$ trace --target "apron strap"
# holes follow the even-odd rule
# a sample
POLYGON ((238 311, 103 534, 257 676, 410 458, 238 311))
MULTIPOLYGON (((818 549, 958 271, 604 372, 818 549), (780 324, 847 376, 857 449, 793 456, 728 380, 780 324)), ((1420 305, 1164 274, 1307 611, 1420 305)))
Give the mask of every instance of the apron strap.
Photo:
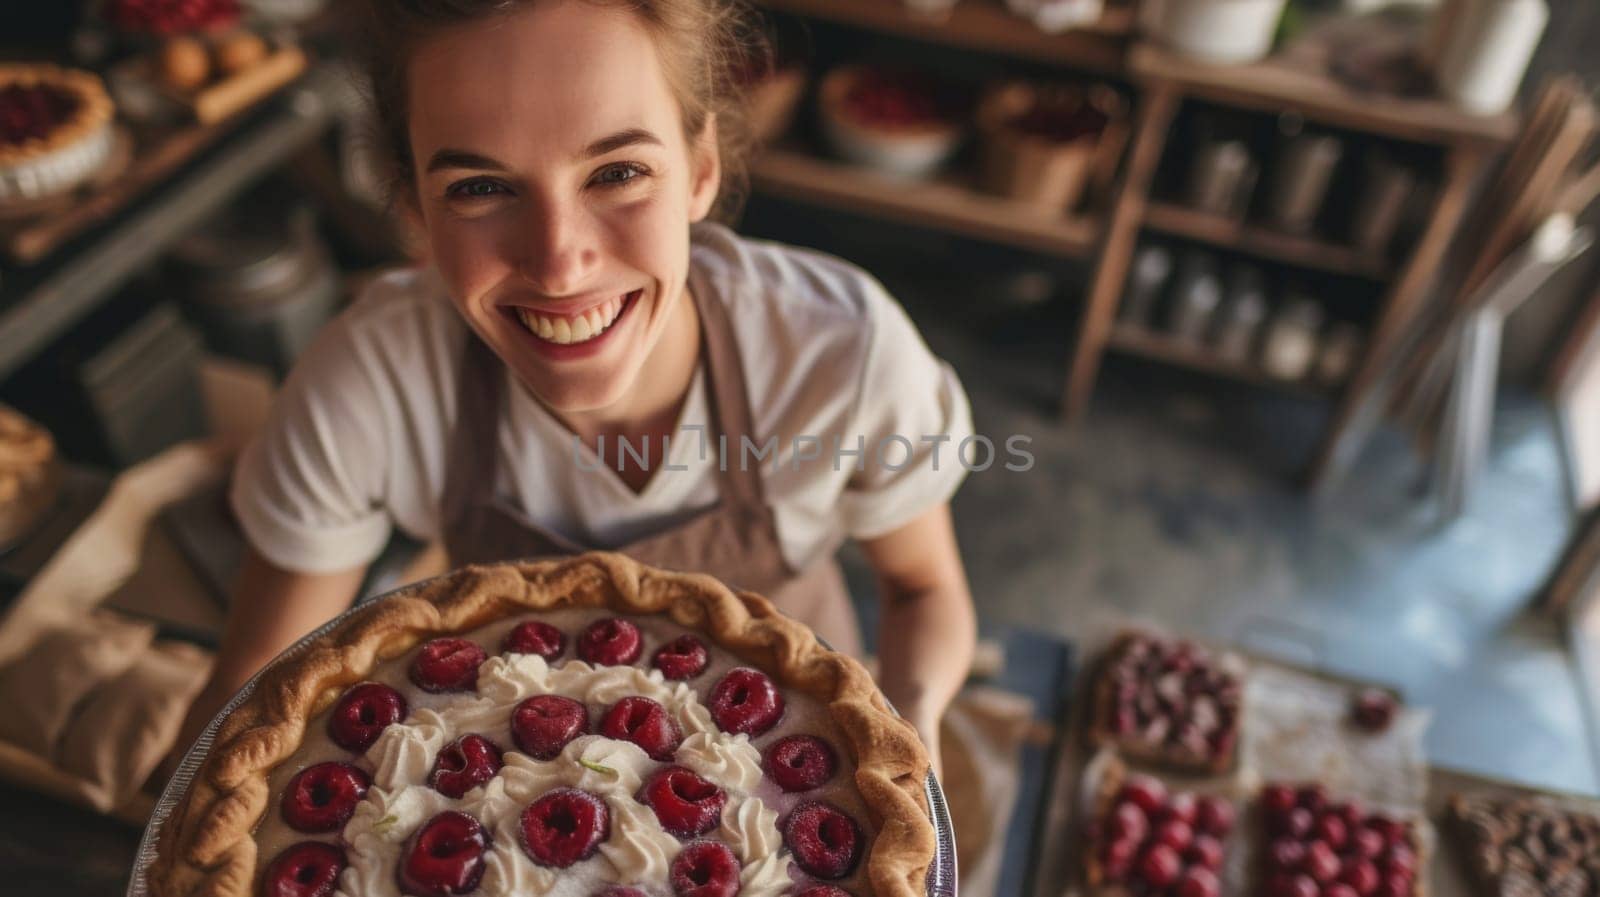
POLYGON ((738 344, 725 303, 713 293, 698 270, 691 267, 692 294, 702 325, 703 355, 711 391, 710 400, 713 446, 717 435, 725 437, 726 450, 720 461, 718 474, 720 491, 724 499, 746 507, 764 509, 766 505, 759 461, 744 465, 743 441, 747 438, 759 449, 738 344))
POLYGON ((502 362, 471 328, 464 325, 465 340, 459 368, 456 395, 456 417, 447 448, 445 479, 443 485, 441 516, 444 532, 449 533, 460 523, 471 508, 492 498, 495 485, 498 431, 506 370, 502 362))

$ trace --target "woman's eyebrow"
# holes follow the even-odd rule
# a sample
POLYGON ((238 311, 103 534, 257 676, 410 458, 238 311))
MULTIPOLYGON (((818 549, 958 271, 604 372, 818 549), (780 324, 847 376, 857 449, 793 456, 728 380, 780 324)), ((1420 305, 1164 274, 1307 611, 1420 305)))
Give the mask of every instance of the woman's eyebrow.
POLYGON ((630 128, 597 140, 590 144, 584 152, 584 158, 593 158, 607 154, 627 146, 642 143, 664 146, 663 142, 651 132, 642 128, 630 128))
POLYGON ((483 155, 462 150, 450 149, 441 149, 431 156, 426 169, 428 173, 443 169, 457 168, 462 169, 478 169, 498 171, 507 171, 506 167, 496 160, 483 155))
MULTIPOLYGON (((493 158, 464 150, 446 148, 438 150, 430 158, 425 170, 429 173, 443 169, 475 169, 497 171, 509 171, 507 167, 493 158)), ((651 144, 664 147, 663 142, 651 132, 642 128, 630 128, 592 142, 582 153, 582 158, 592 158, 604 155, 628 146, 638 144, 651 144)))

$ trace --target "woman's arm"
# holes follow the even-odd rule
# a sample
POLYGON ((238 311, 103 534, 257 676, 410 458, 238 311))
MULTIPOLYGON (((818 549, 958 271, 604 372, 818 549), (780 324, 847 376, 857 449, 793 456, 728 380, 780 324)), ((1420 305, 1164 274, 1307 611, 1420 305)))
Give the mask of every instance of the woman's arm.
POLYGON ((970 591, 959 553, 947 503, 939 505, 890 533, 861 543, 877 576, 882 607, 878 645, 881 688, 897 710, 916 726, 931 754, 936 772, 941 768, 938 737, 940 719, 967 676, 976 642, 976 620, 970 591))
POLYGON ((350 606, 356 596, 366 569, 362 567, 328 574, 302 574, 279 568, 251 548, 247 552, 234 588, 234 598, 210 678, 192 704, 165 772, 169 774, 210 720, 251 676, 296 640, 350 606))

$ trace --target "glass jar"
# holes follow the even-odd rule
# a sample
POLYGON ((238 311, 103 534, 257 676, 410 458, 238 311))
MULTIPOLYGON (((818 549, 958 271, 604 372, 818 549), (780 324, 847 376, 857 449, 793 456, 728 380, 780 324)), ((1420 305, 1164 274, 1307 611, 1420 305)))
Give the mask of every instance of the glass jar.
POLYGON ((1311 370, 1318 353, 1318 334, 1323 322, 1323 314, 1320 304, 1303 294, 1291 295, 1271 319, 1262 346, 1261 365, 1267 374, 1279 379, 1293 381, 1304 379, 1311 370))
POLYGON ((1222 288, 1214 260, 1210 254, 1199 250, 1191 250, 1185 253, 1172 294, 1172 305, 1168 320, 1168 328, 1172 336, 1179 340, 1198 344, 1203 341, 1221 300, 1222 288))
POLYGON ((1212 335, 1212 343, 1219 357, 1241 364, 1248 363, 1267 313, 1267 304, 1265 280, 1260 270, 1250 266, 1240 265, 1231 270, 1226 292, 1212 335))

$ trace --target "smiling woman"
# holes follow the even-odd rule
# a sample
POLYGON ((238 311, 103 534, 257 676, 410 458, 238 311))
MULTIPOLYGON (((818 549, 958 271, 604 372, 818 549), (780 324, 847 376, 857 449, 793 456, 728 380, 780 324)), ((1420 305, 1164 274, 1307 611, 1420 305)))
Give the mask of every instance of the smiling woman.
POLYGON ((191 715, 190 733, 283 646, 343 608, 395 525, 422 541, 443 541, 454 565, 610 548, 649 564, 704 573, 765 595, 843 652, 862 652, 855 613, 834 555, 845 538, 859 540, 878 577, 882 607, 881 689, 926 741, 937 765, 937 722, 965 675, 974 642, 974 614, 947 507, 965 472, 949 449, 973 434, 967 399, 951 368, 932 355, 897 302, 864 270, 811 250, 741 237, 712 219, 736 206, 743 144, 731 71, 760 47, 742 4, 720 0, 367 0, 359 29, 393 171, 394 205, 426 234, 426 264, 381 276, 305 353, 285 385, 267 428, 240 458, 230 499, 252 546, 212 681, 191 715), (599 464, 604 444, 647 447, 599 464), (864 448, 889 443, 908 447, 887 460, 864 448), (753 465, 718 462, 767 445, 753 465))

